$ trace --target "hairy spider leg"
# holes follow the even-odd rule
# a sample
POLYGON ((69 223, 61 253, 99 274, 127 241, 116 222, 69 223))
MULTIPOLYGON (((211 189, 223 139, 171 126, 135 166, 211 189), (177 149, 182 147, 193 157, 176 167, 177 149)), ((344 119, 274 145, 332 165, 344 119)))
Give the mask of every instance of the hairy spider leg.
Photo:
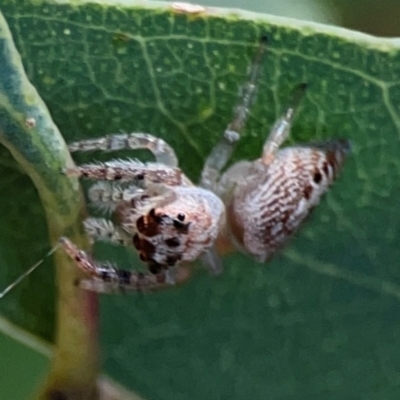
POLYGON ((114 222, 104 218, 100 218, 90 217, 85 219, 83 223, 85 231, 89 237, 92 243, 98 241, 107 242, 113 244, 128 245, 129 241, 122 237, 120 233, 113 223, 114 222))
POLYGON ((250 108, 254 100, 259 77, 261 73, 266 49, 267 37, 262 35, 258 48, 251 64, 247 80, 240 90, 240 95, 238 103, 235 107, 233 118, 225 130, 221 139, 213 149, 207 159, 203 168, 200 185, 205 188, 215 191, 220 177, 220 173, 230 158, 242 131, 246 123, 250 108))
MULTIPOLYGON (((261 36, 258 48, 251 64, 247 80, 240 90, 240 95, 238 103, 235 107, 233 118, 225 130, 221 139, 213 149, 205 162, 202 172, 200 186, 211 190, 217 193, 217 187, 220 177, 220 173, 230 158, 242 131, 246 123, 250 108, 254 100, 257 87, 257 83, 262 69, 266 48, 267 40, 267 36, 261 36)), ((222 261, 217 252, 214 246, 201 257, 203 262, 215 276, 221 274, 223 270, 223 266, 222 261)))
POLYGON ((123 291, 139 291, 157 289, 176 283, 171 281, 164 271, 156 275, 148 273, 134 272, 127 270, 115 268, 113 265, 105 262, 100 263, 92 259, 87 253, 80 249, 65 237, 60 237, 59 243, 70 258, 78 265, 76 266, 92 278, 83 280, 79 284, 82 289, 103 293, 111 293, 123 291))
POLYGON ((144 133, 125 133, 121 134, 111 134, 100 138, 83 140, 71 143, 68 145, 70 152, 81 152, 98 150, 107 151, 116 151, 126 149, 146 149, 152 152, 158 164, 159 163, 173 168, 178 166, 178 159, 172 147, 162 139, 150 134, 144 133))
POLYGON ((131 133, 129 134, 112 134, 101 138, 84 140, 69 144, 69 148, 71 152, 100 150, 107 151, 115 151, 125 149, 146 149, 152 152, 156 159, 156 163, 143 163, 136 160, 118 160, 101 163, 96 163, 86 164, 67 169, 63 172, 70 176, 85 177, 91 179, 101 179, 113 181, 128 181, 142 187, 148 182, 157 183, 173 186, 182 184, 182 174, 178 167, 178 161, 174 150, 163 140, 152 135, 144 133, 131 133))
POLYGON ((210 272, 214 275, 220 275, 223 271, 223 265, 221 257, 219 256, 215 246, 213 246, 202 255, 200 259, 206 268, 208 268, 210 272))
POLYGON ((307 88, 307 84, 303 83, 295 87, 290 96, 288 104, 285 110, 279 119, 274 124, 264 144, 261 161, 266 165, 269 165, 274 159, 280 147, 289 136, 291 127, 294 119, 295 113, 300 103, 303 98, 307 88))
POLYGON ((91 205, 104 214, 111 214, 121 202, 131 202, 145 193, 144 189, 137 186, 129 184, 125 185, 121 185, 121 183, 110 181, 99 181, 92 185, 88 190, 88 198, 91 205))
POLYGON ((97 180, 122 181, 127 181, 140 187, 146 187, 148 182, 161 184, 169 186, 182 185, 182 171, 178 168, 170 167, 157 163, 145 163, 135 160, 114 160, 102 163, 95 163, 85 164, 65 169, 63 171, 66 175, 80 177, 97 180))

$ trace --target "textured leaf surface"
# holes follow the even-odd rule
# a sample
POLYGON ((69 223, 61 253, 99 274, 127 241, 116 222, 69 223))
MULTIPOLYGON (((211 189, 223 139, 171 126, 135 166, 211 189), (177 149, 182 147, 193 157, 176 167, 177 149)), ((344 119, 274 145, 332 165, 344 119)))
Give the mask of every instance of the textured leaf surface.
MULTIPOLYGON (((347 162, 342 176, 306 226, 285 252, 264 267, 238 255, 226 258, 226 274, 214 280, 201 271, 185 286, 155 295, 112 296, 102 298, 102 338, 106 372, 150 399, 234 399, 295 398, 398 399, 400 392, 399 334, 400 260, 398 196, 400 192, 399 174, 400 92, 400 43, 395 40, 380 40, 346 31, 259 15, 209 12, 205 15, 176 15, 165 5, 134 6, 126 2, 112 2, 107 6, 91 2, 54 2, 6 0, 1 4, 31 79, 50 108, 53 117, 68 141, 122 130, 152 132, 168 140, 176 150, 183 169, 192 179, 198 177, 203 161, 230 118, 235 99, 259 35, 264 31, 271 36, 271 47, 251 120, 234 158, 254 158, 259 154, 262 142, 290 89, 299 82, 310 82, 310 88, 297 119, 292 138, 293 142, 335 137, 351 137, 354 156, 347 162)), ((6 283, 46 247, 45 229, 34 192, 3 149, 1 156, 1 253, 3 257, 0 279, 6 283)), ((34 277, 0 308, 4 315, 43 336, 50 337, 49 316, 53 299, 49 296, 47 306, 36 299, 50 294, 49 268, 34 277), (22 301, 16 302, 22 291, 22 301)))

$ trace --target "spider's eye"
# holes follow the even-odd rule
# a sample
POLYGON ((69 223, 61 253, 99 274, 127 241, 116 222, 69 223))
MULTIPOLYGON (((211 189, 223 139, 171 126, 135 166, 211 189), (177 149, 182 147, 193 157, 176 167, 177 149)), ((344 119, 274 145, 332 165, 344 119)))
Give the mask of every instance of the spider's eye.
POLYGON ((182 222, 183 221, 185 220, 185 214, 181 213, 180 212, 177 216, 178 220, 182 222))

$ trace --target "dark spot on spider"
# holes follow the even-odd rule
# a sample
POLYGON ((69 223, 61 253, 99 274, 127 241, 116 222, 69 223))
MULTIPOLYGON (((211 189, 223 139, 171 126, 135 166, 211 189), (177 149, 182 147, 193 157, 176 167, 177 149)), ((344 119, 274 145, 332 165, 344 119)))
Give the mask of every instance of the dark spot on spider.
POLYGON ((283 212, 280 217, 281 222, 285 225, 286 225, 291 215, 291 213, 289 212, 283 212))
POLYGON ((173 220, 173 224, 174 228, 175 228, 180 232, 178 233, 187 234, 188 232, 188 231, 190 223, 185 224, 177 220, 173 220))
POLYGON ((141 216, 137 221, 136 225, 139 232, 147 236, 153 236, 157 234, 158 233, 158 229, 157 225, 153 219, 149 218, 146 216, 141 216))
POLYGON ((175 256, 169 256, 166 258, 166 262, 168 266, 174 266, 176 263, 180 258, 181 257, 175 256))
POLYGON ((116 272, 119 279, 119 283, 122 284, 129 284, 131 279, 131 272, 126 270, 117 270, 116 272))
POLYGON ((136 177, 136 179, 140 180, 144 180, 145 176, 142 172, 141 174, 137 174, 136 177))
POLYGON ((185 214, 181 213, 180 212, 177 216, 178 220, 182 222, 185 220, 185 214))
POLYGON ((136 222, 136 226, 139 232, 142 233, 144 232, 146 228, 145 218, 146 217, 142 216, 141 217, 140 216, 136 222))
POLYGON ((80 256, 75 256, 75 258, 74 258, 76 262, 80 262, 82 260, 80 256))
POLYGON ((135 247, 140 253, 139 252, 139 257, 141 261, 145 262, 149 261, 154 254, 155 252, 155 247, 152 243, 145 239, 141 239, 137 234, 133 238, 133 243, 135 247))
POLYGON ((155 246, 149 241, 145 239, 142 239, 141 242, 141 250, 142 250, 148 254, 154 254, 155 250, 155 246))
POLYGON ((326 176, 328 176, 329 171, 328 167, 328 163, 326 162, 324 162, 322 168, 323 171, 326 176))
POLYGON ((178 247, 180 244, 180 240, 178 238, 174 237, 170 238, 165 240, 165 244, 169 247, 178 247))
POLYGON ((133 244, 136 249, 139 249, 140 247, 141 240, 140 239, 138 234, 135 234, 132 239, 133 244))
POLYGON ((326 155, 326 158, 329 165, 335 170, 337 162, 337 157, 335 151, 328 151, 326 155))
POLYGON ((185 225, 180 222, 181 221, 174 220, 173 222, 173 226, 177 229, 180 229, 185 225))
POLYGON ((103 270, 100 275, 100 278, 105 282, 110 282, 111 280, 111 275, 109 271, 103 270))
POLYGON ((319 184, 321 182, 322 178, 322 174, 318 171, 317 170, 314 174, 313 179, 316 184, 319 184))
POLYGON ((82 177, 87 177, 90 175, 86 172, 82 172, 82 177))
POLYGON ((155 275, 161 272, 162 268, 162 265, 154 261, 152 261, 148 266, 149 272, 155 275))
POLYGON ((120 175, 115 175, 114 178, 114 180, 121 180, 122 178, 122 176, 120 175))
POLYGON ((154 210, 150 210, 149 214, 139 217, 137 221, 136 220, 136 225, 138 232, 146 236, 151 237, 157 235, 159 232, 159 225, 162 221, 162 217, 158 215, 156 215, 154 210))
POLYGON ((312 191, 313 191, 312 186, 308 186, 306 187, 305 188, 303 192, 304 196, 308 201, 310 199, 312 191))
POLYGON ((160 224, 162 221, 163 217, 165 217, 165 215, 161 216, 157 214, 156 213, 154 208, 149 211, 149 216, 156 224, 160 224))

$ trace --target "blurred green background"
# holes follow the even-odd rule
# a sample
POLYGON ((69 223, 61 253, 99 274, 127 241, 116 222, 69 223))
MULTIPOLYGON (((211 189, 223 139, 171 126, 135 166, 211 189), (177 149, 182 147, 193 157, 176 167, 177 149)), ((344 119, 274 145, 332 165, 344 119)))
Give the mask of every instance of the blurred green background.
POLYGON ((48 363, 48 358, 7 335, 0 333, 0 400, 24 400, 29 399, 32 392, 40 383, 45 376, 48 363))
MULTIPOLYGON (((205 0, 200 3, 207 6, 238 8, 259 12, 312 21, 336 25, 380 36, 400 36, 400 26, 399 22, 400 8, 400 0, 383 0, 379 1, 367 0, 278 0, 205 0)), ((48 363, 48 358, 4 334, 0 333, 0 400, 22 400, 29 399, 29 395, 36 387, 45 374, 48 363)))

